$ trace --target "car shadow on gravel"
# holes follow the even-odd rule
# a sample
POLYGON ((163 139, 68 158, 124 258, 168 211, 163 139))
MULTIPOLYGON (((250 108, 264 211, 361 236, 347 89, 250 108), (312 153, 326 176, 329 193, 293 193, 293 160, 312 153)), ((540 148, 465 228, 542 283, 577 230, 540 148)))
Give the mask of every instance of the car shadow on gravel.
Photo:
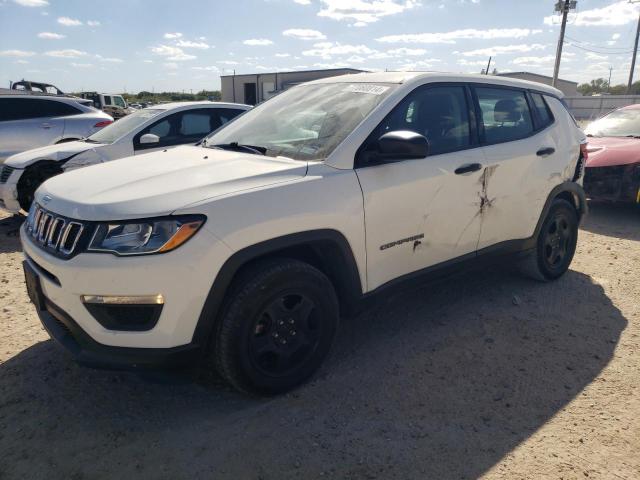
POLYGON ((589 213, 580 228, 593 233, 630 240, 640 241, 640 206, 634 204, 612 203, 589 201, 589 213))
POLYGON ((587 276, 571 271, 556 283, 536 283, 499 269, 476 272, 382 296, 356 317, 343 321, 333 355, 315 379, 288 395, 268 399, 250 398, 234 393, 214 378, 194 383, 154 383, 134 375, 91 370, 79 367, 49 341, 32 346, 0 365, 0 465, 6 478, 240 478, 245 479, 330 478, 473 479, 483 474, 562 409, 597 377, 610 360, 627 321, 598 285, 587 276))
POLYGON ((0 237, 2 237, 0 243, 0 253, 12 253, 21 251, 19 236, 19 230, 23 222, 25 217, 7 217, 3 218, 0 218, 0 237))

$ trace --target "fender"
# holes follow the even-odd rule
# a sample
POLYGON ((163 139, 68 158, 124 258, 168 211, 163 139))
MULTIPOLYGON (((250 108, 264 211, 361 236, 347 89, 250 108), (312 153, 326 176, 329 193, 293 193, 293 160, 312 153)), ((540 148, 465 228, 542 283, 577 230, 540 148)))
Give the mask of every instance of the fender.
POLYGON ((321 262, 320 268, 334 283, 341 305, 348 310, 364 295, 356 261, 349 243, 342 233, 329 229, 321 229, 290 234, 264 241, 237 251, 226 260, 217 275, 207 297, 192 338, 192 343, 199 345, 204 353, 210 341, 216 325, 225 296, 236 274, 245 266, 254 261, 271 256, 299 257, 301 250, 308 250, 313 252, 315 259, 321 262))

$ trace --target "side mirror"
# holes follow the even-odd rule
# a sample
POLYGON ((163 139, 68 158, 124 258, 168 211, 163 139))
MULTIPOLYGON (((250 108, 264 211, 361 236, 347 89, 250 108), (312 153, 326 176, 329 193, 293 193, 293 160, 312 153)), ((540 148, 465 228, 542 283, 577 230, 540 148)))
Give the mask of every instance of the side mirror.
POLYGON ((382 160, 395 160, 418 159, 425 158, 429 153, 429 143, 426 137, 413 131, 392 131, 384 134, 378 139, 377 146, 377 156, 382 160))
POLYGON ((140 144, 154 144, 159 143, 160 139, 158 135, 152 134, 145 134, 141 136, 140 140, 140 144))

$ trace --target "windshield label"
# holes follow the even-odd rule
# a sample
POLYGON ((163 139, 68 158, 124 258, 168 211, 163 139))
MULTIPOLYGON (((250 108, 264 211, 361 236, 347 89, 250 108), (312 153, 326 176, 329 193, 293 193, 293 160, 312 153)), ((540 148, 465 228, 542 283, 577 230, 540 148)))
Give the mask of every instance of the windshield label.
POLYGON ((370 84, 351 84, 346 87, 344 91, 352 93, 366 93, 374 95, 380 95, 387 91, 390 87, 386 86, 370 84))

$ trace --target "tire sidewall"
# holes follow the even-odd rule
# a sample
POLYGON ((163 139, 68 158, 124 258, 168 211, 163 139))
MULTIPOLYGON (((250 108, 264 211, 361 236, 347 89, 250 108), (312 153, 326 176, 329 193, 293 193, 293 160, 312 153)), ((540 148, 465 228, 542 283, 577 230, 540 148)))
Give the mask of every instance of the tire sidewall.
POLYGON ((320 366, 329 353, 338 325, 338 306, 334 290, 328 279, 320 272, 308 266, 304 268, 275 269, 250 288, 242 291, 242 294, 234 298, 223 320, 223 328, 231 328, 230 345, 217 345, 231 354, 232 367, 241 384, 241 389, 270 394, 284 392, 298 385, 311 376, 320 366), (255 366, 249 351, 249 340, 256 317, 260 315, 266 305, 279 295, 294 292, 303 293, 312 299, 316 306, 314 314, 319 315, 323 324, 320 341, 304 365, 290 375, 279 377, 266 375, 255 366))
POLYGON ((555 200, 552 205, 543 224, 537 239, 537 257, 538 269, 545 279, 550 280, 556 279, 563 275, 568 269, 573 259, 577 245, 578 233, 578 218, 575 208, 564 200, 555 200), (553 268, 548 265, 544 257, 544 242, 547 231, 551 223, 559 214, 563 214, 568 220, 571 230, 572 235, 567 250, 567 254, 564 260, 557 268, 553 268))

